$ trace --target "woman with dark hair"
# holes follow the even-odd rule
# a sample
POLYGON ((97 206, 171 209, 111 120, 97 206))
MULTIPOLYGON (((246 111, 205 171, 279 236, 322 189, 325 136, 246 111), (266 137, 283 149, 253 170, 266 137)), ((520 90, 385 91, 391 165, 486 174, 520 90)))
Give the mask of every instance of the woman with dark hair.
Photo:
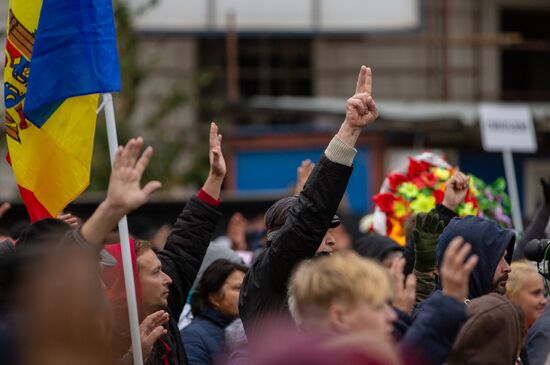
POLYGON ((181 331, 183 342, 187 356, 189 365, 196 365, 213 364, 224 351, 224 329, 238 317, 238 302, 241 285, 247 268, 241 265, 225 259, 220 259, 215 261, 205 270, 199 283, 198 292, 200 300, 200 310, 191 323, 181 331))

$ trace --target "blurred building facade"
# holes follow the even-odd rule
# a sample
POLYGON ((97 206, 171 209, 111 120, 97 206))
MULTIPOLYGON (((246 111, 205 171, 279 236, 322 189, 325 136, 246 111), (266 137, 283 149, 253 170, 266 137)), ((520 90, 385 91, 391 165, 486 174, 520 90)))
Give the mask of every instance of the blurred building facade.
MULTIPOLYGON (((221 0, 198 0, 192 1, 161 0, 134 20, 139 36, 138 54, 140 62, 150 68, 147 77, 138 90, 139 102, 132 122, 138 129, 149 119, 159 99, 166 95, 173 85, 196 84, 199 77, 206 79, 192 100, 169 114, 165 127, 173 137, 191 128, 204 128, 211 119, 220 120, 225 133, 230 173, 226 186, 226 194, 285 195, 295 178, 296 168, 302 158, 316 159, 342 119, 345 99, 352 95, 360 64, 370 65, 374 72, 374 95, 381 108, 380 124, 364 136, 359 147, 360 157, 350 184, 348 205, 359 214, 370 209, 370 196, 378 190, 384 174, 409 155, 428 149, 442 151, 452 163, 489 181, 504 174, 500 155, 482 152, 477 120, 463 116, 476 111, 478 103, 485 101, 528 102, 536 109, 535 118, 539 149, 537 155, 515 155, 519 186, 525 215, 532 213, 539 195, 538 176, 550 176, 549 144, 550 122, 550 45, 550 3, 546 0, 441 0, 343 1, 315 0, 299 2, 279 0, 275 6, 268 1, 253 2, 221 0)), ((181 165, 190 163, 183 152, 181 165)))

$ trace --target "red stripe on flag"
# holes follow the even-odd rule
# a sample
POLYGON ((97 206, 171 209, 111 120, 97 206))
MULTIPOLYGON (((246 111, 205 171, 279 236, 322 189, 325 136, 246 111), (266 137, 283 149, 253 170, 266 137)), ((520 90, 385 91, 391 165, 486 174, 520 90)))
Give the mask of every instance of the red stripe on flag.
MULTIPOLYGON (((33 192, 18 185, 19 192, 28 212, 31 222, 35 222, 36 221, 47 218, 52 218, 52 216, 36 197, 33 192)), ((6 157, 6 160, 11 167, 11 158, 9 152, 6 157)))
POLYGON ((22 199, 27 209, 31 222, 34 222, 43 219, 48 218, 52 218, 52 216, 40 202, 35 196, 33 192, 22 187, 18 186, 22 199))

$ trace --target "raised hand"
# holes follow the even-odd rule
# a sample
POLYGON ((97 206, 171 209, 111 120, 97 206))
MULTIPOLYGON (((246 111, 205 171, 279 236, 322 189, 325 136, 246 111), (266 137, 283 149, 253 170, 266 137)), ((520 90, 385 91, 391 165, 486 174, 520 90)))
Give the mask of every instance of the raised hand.
POLYGON ((156 341, 163 335, 167 334, 167 330, 162 325, 167 322, 169 318, 169 314, 165 310, 160 310, 153 313, 146 317, 139 326, 143 360, 146 361, 150 354, 156 341))
POLYGON ((144 140, 140 137, 136 139, 132 139, 123 147, 119 147, 113 165, 106 198, 105 200, 111 208, 123 211, 125 214, 143 205, 149 198, 152 193, 161 187, 161 183, 157 181, 148 182, 142 189, 141 184, 141 178, 153 154, 153 147, 147 147, 139 159, 138 158, 144 140))
POLYGON ((413 274, 408 275, 405 281, 404 268, 406 262, 405 258, 400 258, 393 261, 390 270, 390 276, 393 284, 394 294, 392 301, 392 305, 396 308, 408 314, 410 314, 415 303, 416 297, 416 276, 413 274))
POLYGON ((0 204, 0 220, 11 208, 11 204, 7 202, 3 202, 5 203, 0 204))
POLYGON ((70 213, 65 213, 61 212, 63 213, 59 215, 56 218, 66 223, 72 227, 70 228, 75 228, 81 225, 82 224, 82 220, 78 217, 74 216, 70 213))
POLYGON ((372 70, 363 65, 360 70, 357 81, 355 94, 346 101, 346 117, 337 135, 341 141, 352 147, 354 146, 363 128, 374 122, 378 115, 377 107, 372 97, 372 70))
POLYGON ((218 133, 218 126, 213 121, 210 126, 209 145, 210 172, 202 188, 207 193, 215 199, 219 199, 221 191, 221 187, 226 173, 226 163, 222 151, 222 135, 218 133))
POLYGON ((247 246, 246 238, 246 234, 248 223, 247 219, 239 212, 235 212, 231 217, 228 223, 227 228, 227 235, 231 241, 233 250, 246 250, 247 246))
POLYGON ((456 237, 451 241, 444 254, 442 265, 440 269, 440 274, 443 293, 448 296, 452 297, 459 301, 463 301, 468 297, 469 289, 469 284, 470 274, 478 262, 478 255, 473 255, 469 256, 471 249, 470 243, 465 243, 461 237, 456 237))
POLYGON ((355 93, 352 97, 347 100, 346 107, 346 121, 351 125, 358 128, 362 128, 374 122, 378 116, 378 112, 372 96, 372 73, 371 69, 365 66, 362 66, 359 73, 355 93))
POLYGON ((442 204, 452 210, 456 210, 459 204, 463 202, 467 194, 469 186, 469 182, 470 178, 458 170, 446 183, 444 197, 442 204))
POLYGON ((81 232, 82 237, 91 243, 100 245, 122 217, 131 211, 144 204, 149 198, 152 193, 161 187, 160 181, 151 181, 141 188, 141 178, 152 156, 153 152, 152 148, 148 147, 138 159, 139 154, 144 140, 140 137, 136 139, 132 139, 123 147, 119 147, 113 165, 106 198, 99 206, 88 220, 82 225, 81 232))
POLYGON ((414 268, 419 272, 433 272, 435 265, 437 241, 444 228, 444 223, 440 220, 438 215, 434 210, 426 214, 422 212, 416 216, 415 226, 413 230, 413 234, 415 254, 415 261, 414 268))
POLYGON ((297 195, 302 191, 305 184, 310 175, 313 170, 315 165, 311 160, 307 159, 302 161, 300 166, 297 169, 297 181, 295 189, 295 195, 297 195))
POLYGON ((216 123, 212 122, 210 127, 209 148, 210 174, 217 176, 224 177, 226 173, 226 165, 224 157, 221 149, 222 135, 218 133, 218 127, 216 123))

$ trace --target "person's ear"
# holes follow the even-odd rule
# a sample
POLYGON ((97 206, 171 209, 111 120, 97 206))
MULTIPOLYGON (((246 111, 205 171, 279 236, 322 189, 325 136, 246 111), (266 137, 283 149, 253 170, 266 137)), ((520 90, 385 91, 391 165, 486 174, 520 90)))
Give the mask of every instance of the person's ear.
POLYGON ((333 303, 329 308, 328 315, 328 319, 330 323, 330 327, 337 333, 347 333, 350 327, 349 324, 349 320, 350 316, 348 314, 349 311, 342 305, 338 303, 333 303))
POLYGON ((208 297, 210 303, 214 309, 218 309, 220 304, 221 299, 219 295, 216 293, 210 293, 208 297))

